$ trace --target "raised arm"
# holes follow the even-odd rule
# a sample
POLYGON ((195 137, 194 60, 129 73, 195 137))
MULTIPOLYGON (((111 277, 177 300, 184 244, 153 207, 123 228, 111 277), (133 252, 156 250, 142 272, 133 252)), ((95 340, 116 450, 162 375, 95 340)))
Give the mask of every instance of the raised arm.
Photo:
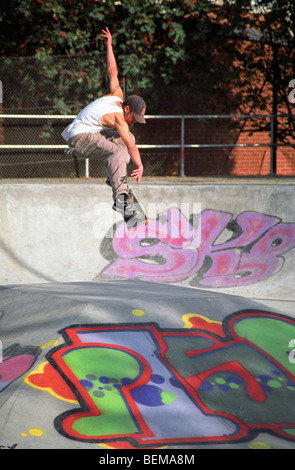
POLYGON ((110 82, 110 94, 118 97, 123 99, 123 92, 120 86, 118 76, 118 70, 116 61, 113 50, 112 41, 112 37, 110 32, 108 28, 102 32, 102 36, 105 40, 105 43, 107 51, 107 60, 108 74, 110 82))

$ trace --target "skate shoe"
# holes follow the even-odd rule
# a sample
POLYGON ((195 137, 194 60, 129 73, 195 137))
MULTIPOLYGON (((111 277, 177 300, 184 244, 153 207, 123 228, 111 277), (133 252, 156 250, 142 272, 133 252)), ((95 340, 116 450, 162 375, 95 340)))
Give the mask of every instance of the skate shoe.
POLYGON ((147 224, 148 220, 146 215, 142 207, 139 203, 134 193, 130 188, 129 194, 122 194, 117 196, 113 208, 116 211, 120 212, 123 218, 127 225, 127 229, 130 230, 134 229, 138 226, 142 224, 147 224))
POLYGON ((140 214, 136 203, 134 203, 133 198, 126 194, 121 194, 116 196, 116 199, 113 206, 113 209, 121 214, 126 222, 133 218, 137 218, 140 214))

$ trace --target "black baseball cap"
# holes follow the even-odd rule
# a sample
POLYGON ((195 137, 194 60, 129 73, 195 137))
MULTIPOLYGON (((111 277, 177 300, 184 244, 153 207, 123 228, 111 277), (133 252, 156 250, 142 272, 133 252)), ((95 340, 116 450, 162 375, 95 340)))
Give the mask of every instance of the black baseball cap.
POLYGON ((144 100, 139 96, 135 95, 131 95, 125 100, 124 105, 126 106, 128 105, 133 113, 135 118, 137 122, 146 124, 146 121, 144 115, 146 108, 146 104, 144 100))

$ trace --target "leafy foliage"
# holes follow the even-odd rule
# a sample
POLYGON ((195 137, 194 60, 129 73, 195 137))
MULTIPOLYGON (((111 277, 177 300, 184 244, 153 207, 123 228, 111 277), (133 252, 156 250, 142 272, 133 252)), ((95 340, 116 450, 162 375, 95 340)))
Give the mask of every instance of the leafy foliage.
MULTIPOLYGON (((81 83, 85 101, 91 101, 96 95, 98 87, 104 88, 105 71, 98 64, 98 56, 106 51, 101 36, 102 29, 108 26, 112 32, 115 52, 121 74, 132 84, 132 91, 145 93, 151 104, 169 102, 172 107, 174 100, 184 113, 190 111, 193 96, 195 112, 208 111, 232 111, 249 112, 252 106, 261 111, 270 111, 270 96, 276 79, 279 102, 284 106, 288 106, 288 80, 295 77, 294 53, 295 9, 292 0, 224 0, 221 7, 219 2, 204 0, 91 0, 87 2, 80 0, 2 0, 0 38, 0 50, 3 57, 26 56, 37 58, 40 62, 39 68, 45 82, 55 90, 55 107, 65 113, 83 99, 78 95, 73 101, 73 86, 81 83), (75 71, 69 68, 65 59, 56 66, 50 60, 53 56, 79 58, 75 71), (278 68, 274 71, 274 50, 277 55, 278 68)), ((30 75, 20 80, 33 84, 27 88, 39 88, 30 75)), ((46 93, 47 99, 52 104, 51 94, 46 93)), ((46 97, 39 106, 46 105, 46 97)))
MULTIPOLYGON (((101 37, 101 30, 108 24, 113 34, 114 46, 119 52, 119 61, 122 57, 122 71, 125 75, 129 73, 135 74, 143 70, 147 76, 151 66, 157 59, 157 52, 161 52, 162 71, 169 65, 175 65, 178 60, 185 59, 185 43, 186 39, 185 22, 186 15, 199 12, 204 2, 171 0, 166 1, 150 0, 114 1, 104 0, 91 0, 86 3, 80 0, 66 0, 62 3, 55 0, 16 0, 12 2, 6 1, 2 10, 1 52, 7 56, 16 55, 36 56, 41 57, 51 55, 71 55, 82 54, 105 50, 101 37), (7 36, 10 40, 7 44, 7 36)), ((165 79, 170 75, 164 73, 165 79)))

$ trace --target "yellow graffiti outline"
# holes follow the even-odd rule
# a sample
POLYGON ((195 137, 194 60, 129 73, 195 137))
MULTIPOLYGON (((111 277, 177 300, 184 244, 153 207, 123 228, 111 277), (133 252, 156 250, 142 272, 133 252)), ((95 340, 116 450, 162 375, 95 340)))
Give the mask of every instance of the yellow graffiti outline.
POLYGON ((220 325, 222 325, 222 322, 214 321, 216 320, 211 320, 207 317, 203 315, 194 313, 189 313, 182 316, 182 321, 183 319, 184 324, 183 328, 193 328, 192 324, 190 321, 191 318, 194 317, 200 318, 208 323, 212 323, 220 325))

